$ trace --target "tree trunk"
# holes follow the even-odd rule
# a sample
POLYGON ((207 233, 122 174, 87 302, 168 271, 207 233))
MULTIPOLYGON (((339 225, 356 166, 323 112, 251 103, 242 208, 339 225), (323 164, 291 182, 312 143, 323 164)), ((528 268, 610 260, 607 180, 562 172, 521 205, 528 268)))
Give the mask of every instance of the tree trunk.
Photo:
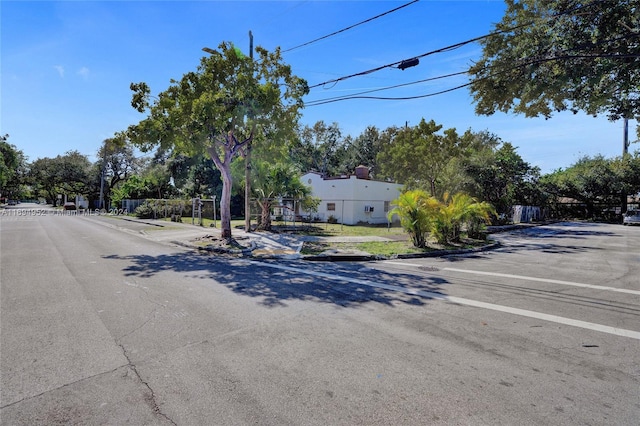
POLYGON ((250 212, 251 190, 251 142, 248 142, 246 146, 245 167, 245 231, 250 233, 251 229, 251 217, 250 212))
POLYGON ((230 168, 226 168, 225 170, 221 169, 221 175, 223 183, 220 205, 221 237, 228 239, 232 238, 231 225, 231 217, 230 213, 231 195, 232 181, 230 168))
POLYGON ((57 207, 57 199, 55 191, 46 191, 49 196, 50 197, 52 201, 52 205, 53 207, 57 207))
POLYGON ((232 181, 230 161, 230 157, 229 153, 226 153, 224 162, 221 160, 216 151, 215 147, 207 148, 215 165, 221 173, 221 177, 223 184, 220 202, 220 212, 221 234, 221 238, 230 239, 232 238, 231 225, 231 216, 230 212, 231 198, 232 181))
POLYGON ((258 203, 261 209, 260 223, 258 227, 260 230, 271 231, 271 214, 270 216, 271 203, 269 199, 262 200, 258 200, 258 203))
POLYGON ((432 197, 435 197, 436 195, 435 190, 436 192, 435 183, 435 179, 430 179, 430 192, 432 197))
POLYGON ((586 204, 586 208, 587 218, 590 219, 594 218, 595 216, 595 205, 592 203, 588 201, 586 201, 585 204, 586 204))
POLYGON ((219 143, 213 142, 223 149, 224 154, 221 158, 215 146, 207 148, 209 154, 216 167, 220 171, 223 184, 222 193, 220 203, 221 231, 222 238, 231 239, 232 235, 231 230, 231 212, 230 214, 232 184, 231 163, 234 157, 245 143, 250 143, 254 133, 255 124, 251 132, 251 136, 241 143, 236 140, 232 132, 227 133, 225 137, 225 141, 219 143))

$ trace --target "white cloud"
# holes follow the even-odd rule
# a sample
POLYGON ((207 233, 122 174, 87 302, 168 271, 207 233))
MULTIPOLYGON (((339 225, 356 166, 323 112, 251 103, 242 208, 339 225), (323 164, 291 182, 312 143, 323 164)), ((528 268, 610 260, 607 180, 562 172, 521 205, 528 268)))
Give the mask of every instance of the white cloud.
POLYGON ((63 66, 61 65, 55 65, 53 68, 57 70, 58 73, 61 78, 64 78, 64 73, 65 71, 63 66))
POLYGON ((84 79, 88 79, 90 72, 90 71, 87 67, 83 67, 76 73, 79 75, 84 79))

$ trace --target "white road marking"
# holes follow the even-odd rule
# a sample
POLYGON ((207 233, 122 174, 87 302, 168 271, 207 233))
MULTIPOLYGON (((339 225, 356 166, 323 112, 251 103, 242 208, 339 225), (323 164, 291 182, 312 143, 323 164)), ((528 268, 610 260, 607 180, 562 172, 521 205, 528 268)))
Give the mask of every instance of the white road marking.
POLYGON ((458 269, 454 268, 443 268, 442 270, 480 275, 492 276, 524 280, 549 283, 570 286, 615 292, 625 293, 629 294, 640 295, 640 291, 628 289, 588 284, 559 280, 524 276, 500 273, 496 273, 480 271, 458 269))
POLYGON ((594 323, 553 315, 527 310, 462 298, 450 296, 428 291, 408 288, 392 285, 338 275, 314 271, 277 264, 266 263, 255 261, 246 261, 249 263, 265 267, 304 274, 338 281, 354 283, 371 287, 400 292, 406 294, 419 296, 469 306, 492 310, 537 319, 543 320, 624 337, 640 340, 640 332, 594 323))
POLYGON ((381 261, 381 263, 387 263, 395 265, 403 266, 416 267, 421 267, 425 265, 423 265, 403 262, 390 261, 384 260, 385 261, 381 261))
MULTIPOLYGON (((588 284, 551 279, 499 273, 460 269, 454 268, 439 268, 439 270, 472 274, 477 275, 493 276, 520 280, 524 280, 564 285, 585 288, 630 294, 636 295, 640 295, 640 291, 636 290, 588 284)), ((391 261, 385 261, 385 263, 403 266, 416 267, 422 267, 423 265, 391 261)))

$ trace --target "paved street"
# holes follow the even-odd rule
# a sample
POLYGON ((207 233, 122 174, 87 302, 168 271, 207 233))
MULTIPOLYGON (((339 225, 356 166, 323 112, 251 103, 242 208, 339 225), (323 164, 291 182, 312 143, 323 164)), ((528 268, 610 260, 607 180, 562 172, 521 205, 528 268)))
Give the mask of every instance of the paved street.
POLYGON ((136 223, 125 229, 107 218, 42 215, 0 215, 0 374, 0 423, 9 425, 96 424, 240 425, 245 424, 426 424, 497 425, 636 424, 640 412, 640 227, 598 224, 563 223, 498 235, 502 246, 494 251, 441 258, 409 259, 362 263, 333 263, 235 258, 197 254, 156 235, 164 231, 136 223))

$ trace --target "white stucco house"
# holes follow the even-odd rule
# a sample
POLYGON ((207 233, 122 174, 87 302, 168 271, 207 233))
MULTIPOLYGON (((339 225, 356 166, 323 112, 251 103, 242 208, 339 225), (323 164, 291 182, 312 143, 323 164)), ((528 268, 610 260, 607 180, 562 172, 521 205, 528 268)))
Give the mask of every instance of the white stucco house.
POLYGON ((387 212, 393 207, 389 206, 393 200, 397 199, 403 186, 396 183, 373 180, 369 178, 369 169, 364 166, 359 166, 356 170, 356 174, 333 177, 322 177, 321 173, 309 172, 301 177, 301 182, 312 188, 312 197, 320 198, 321 202, 316 213, 310 213, 300 212, 304 215, 311 215, 321 221, 327 221, 331 217, 335 218, 339 224, 354 225, 359 223, 380 224, 388 223, 387 212))

